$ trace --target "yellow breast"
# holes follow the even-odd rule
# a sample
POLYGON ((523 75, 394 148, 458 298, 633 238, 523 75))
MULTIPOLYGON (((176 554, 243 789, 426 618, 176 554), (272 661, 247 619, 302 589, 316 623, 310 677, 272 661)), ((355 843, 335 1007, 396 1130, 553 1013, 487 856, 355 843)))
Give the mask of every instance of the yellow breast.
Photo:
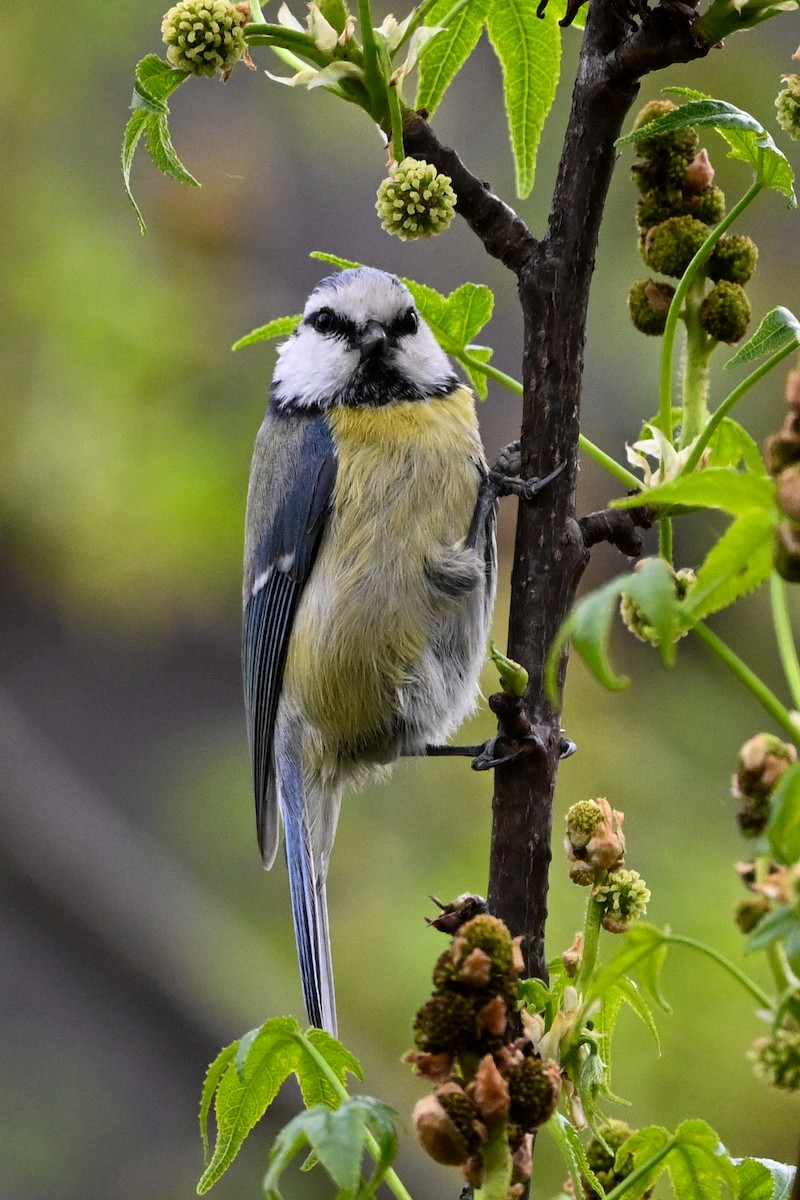
POLYGON ((393 720, 402 713, 402 689, 413 676, 447 606, 453 602, 430 588, 425 571, 447 550, 464 542, 475 507, 483 458, 471 391, 461 386, 450 396, 423 402, 398 402, 384 408, 340 408, 328 414, 338 454, 338 470, 331 513, 320 550, 296 617, 285 670, 285 695, 318 728, 324 755, 380 758, 393 720))

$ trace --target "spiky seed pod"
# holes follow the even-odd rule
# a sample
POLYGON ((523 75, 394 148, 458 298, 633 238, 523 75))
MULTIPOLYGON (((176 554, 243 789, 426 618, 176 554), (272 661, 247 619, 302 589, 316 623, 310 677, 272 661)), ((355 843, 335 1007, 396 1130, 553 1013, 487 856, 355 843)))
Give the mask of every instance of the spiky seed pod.
POLYGON ((438 1098, 433 1094, 421 1098, 415 1106, 412 1119, 416 1134, 423 1148, 434 1161, 443 1165, 460 1166, 469 1158, 469 1150, 467 1140, 456 1126, 438 1098))
POLYGON ((478 1112, 473 1102, 461 1086, 455 1082, 448 1082, 435 1090, 434 1094, 463 1139, 468 1151, 467 1157, 477 1151, 480 1145, 485 1128, 480 1121, 478 1112))
POLYGON ((531 1132, 547 1121, 557 1106, 561 1090, 561 1079, 559 1066, 553 1061, 544 1062, 534 1057, 528 1057, 518 1064, 511 1066, 507 1074, 510 1100, 509 1116, 511 1121, 517 1124, 526 1132, 531 1132))
POLYGON ((713 250, 708 262, 707 268, 709 277, 715 281, 725 280, 742 285, 746 284, 754 272, 758 256, 758 250, 752 239, 745 235, 731 235, 720 238, 713 250))
POLYGON ((770 1036, 757 1039, 748 1052, 756 1076, 765 1082, 777 1088, 794 1091, 800 1090, 800 1031, 785 1029, 777 1029, 770 1036))
POLYGON ((401 163, 391 165, 388 177, 380 184, 377 195, 376 209, 381 219, 382 228, 406 241, 429 236, 443 231, 451 222, 455 214, 456 195, 451 186, 451 178, 438 173, 434 165, 407 156, 401 163))
POLYGON ((639 873, 633 870, 621 868, 609 872, 604 883, 598 886, 593 895, 603 913, 602 925, 608 932, 620 932, 646 913, 651 894, 649 889, 639 873))
POLYGON ((675 277, 681 277, 689 264, 708 236, 708 228, 704 223, 691 216, 679 216, 669 218, 648 231, 643 248, 643 257, 651 268, 661 273, 675 277))
MULTIPOLYGON (((615 1160, 618 1149, 635 1131, 626 1122, 618 1120, 610 1120, 598 1129, 602 1141, 595 1135, 587 1146, 587 1159, 592 1170, 606 1193, 610 1191, 630 1174, 634 1166, 633 1160, 629 1158, 620 1166, 619 1170, 615 1170, 615 1160)), ((596 1194, 587 1178, 583 1186, 585 1200, 596 1200, 596 1194)), ((644 1194, 650 1197, 653 1189, 644 1194)))
POLYGON ((628 307, 632 322, 639 331, 647 335, 656 336, 663 334, 670 305, 676 289, 671 285, 650 279, 633 283, 628 296, 628 307))
POLYGON ((724 280, 720 280, 707 295, 700 306, 698 315, 701 325, 706 332, 719 341, 732 344, 738 341, 744 336, 751 318, 751 307, 749 299, 741 285, 724 280))
POLYGON ((458 992, 446 991, 434 994, 417 1012, 413 1025, 416 1044, 420 1050, 432 1053, 446 1052, 475 1041, 475 1011, 472 1001, 458 992))
POLYGON ((683 214, 684 210, 682 193, 677 189, 666 191, 659 189, 654 189, 642 195, 637 203, 636 210, 636 221, 640 230, 644 235, 651 228, 672 216, 683 214))
POLYGON ((748 935, 755 929, 763 917, 770 911, 772 906, 765 898, 751 896, 739 902, 734 912, 734 920, 741 933, 748 935))
POLYGON ((726 208, 724 192, 717 185, 711 185, 701 190, 687 195, 684 202, 684 211, 709 226, 715 226, 721 221, 725 214, 726 208))
POLYGON ((777 783, 789 767, 797 761, 797 751, 794 745, 783 741, 773 734, 761 733, 747 740, 739 749, 735 773, 732 778, 731 786, 734 798, 750 797, 756 799, 767 799, 777 783))
POLYGON ((180 0, 164 16, 161 27, 162 37, 167 49, 167 58, 174 68, 200 76, 213 76, 218 71, 227 75, 236 63, 244 57, 246 49, 243 28, 246 22, 246 14, 227 0, 180 0))
POLYGON ((782 76, 785 87, 778 95, 775 101, 777 112, 777 121, 787 134, 795 140, 800 140, 800 76, 792 74, 782 76))
POLYGON ((671 190, 680 188, 690 157, 663 155, 656 158, 639 161, 633 164, 631 171, 632 180, 639 191, 643 194, 656 190, 671 190))
POLYGON ((501 920, 488 914, 482 914, 474 918, 461 927, 453 942, 453 954, 463 960, 473 949, 479 949, 488 954, 495 969, 503 973, 511 973, 514 969, 514 952, 513 941, 507 928, 501 920))
POLYGON ((800 533, 790 521, 782 521, 776 529, 773 544, 773 564, 777 574, 787 582, 794 583, 800 583, 800 533))
POLYGON ((776 497, 778 506, 784 514, 796 523, 800 523, 800 464, 792 464, 784 469, 776 479, 776 497))

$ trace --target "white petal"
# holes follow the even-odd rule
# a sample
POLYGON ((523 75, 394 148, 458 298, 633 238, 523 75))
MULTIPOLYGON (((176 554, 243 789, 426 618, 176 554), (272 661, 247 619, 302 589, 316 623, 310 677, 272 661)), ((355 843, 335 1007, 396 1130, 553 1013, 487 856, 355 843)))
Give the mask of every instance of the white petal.
POLYGON ((277 22, 287 28, 302 32, 306 32, 303 26, 292 14, 285 3, 283 3, 277 14, 277 22))
POLYGON ((340 79, 348 77, 362 79, 364 78, 363 69, 355 64, 348 61, 338 60, 314 73, 314 79, 308 84, 309 90, 318 87, 337 83, 340 79))
POLYGON ((338 42, 338 35, 335 29, 322 14, 317 4, 311 2, 309 6, 308 29, 317 47, 323 54, 333 54, 338 42))
POLYGON ((274 81, 291 87, 306 86, 311 86, 318 73, 314 68, 307 68, 298 72, 292 77, 283 77, 275 75, 265 70, 265 74, 274 81))

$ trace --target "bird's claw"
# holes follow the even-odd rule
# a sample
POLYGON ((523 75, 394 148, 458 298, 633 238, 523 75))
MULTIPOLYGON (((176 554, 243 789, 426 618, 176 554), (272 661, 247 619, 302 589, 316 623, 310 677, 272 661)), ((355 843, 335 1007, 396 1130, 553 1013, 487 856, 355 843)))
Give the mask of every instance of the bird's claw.
POLYGON ((489 473, 493 485, 497 495, 515 495, 521 499, 532 500, 558 476, 565 466, 564 461, 547 475, 541 478, 518 479, 521 469, 521 442, 517 440, 510 443, 501 450, 489 473))
MULTIPOLYGON (((521 760, 543 749, 541 739, 532 734, 522 739, 512 739, 499 735, 487 741, 471 763, 472 769, 478 771, 486 771, 521 760)), ((576 744, 570 739, 562 735, 558 742, 559 758, 563 760, 573 755, 577 749, 576 744)))

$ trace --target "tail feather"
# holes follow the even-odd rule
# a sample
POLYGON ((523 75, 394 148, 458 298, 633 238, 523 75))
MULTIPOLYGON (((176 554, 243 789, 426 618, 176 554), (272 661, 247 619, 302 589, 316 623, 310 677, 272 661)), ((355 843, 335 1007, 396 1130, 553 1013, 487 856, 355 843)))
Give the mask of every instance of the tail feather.
POLYGON ((316 851, 313 841, 308 801, 301 768, 296 762, 283 760, 278 771, 280 801, 285 833, 286 852, 296 944, 306 1010, 311 1024, 336 1036, 337 1026, 331 950, 329 932, 326 891, 327 857, 316 851))

